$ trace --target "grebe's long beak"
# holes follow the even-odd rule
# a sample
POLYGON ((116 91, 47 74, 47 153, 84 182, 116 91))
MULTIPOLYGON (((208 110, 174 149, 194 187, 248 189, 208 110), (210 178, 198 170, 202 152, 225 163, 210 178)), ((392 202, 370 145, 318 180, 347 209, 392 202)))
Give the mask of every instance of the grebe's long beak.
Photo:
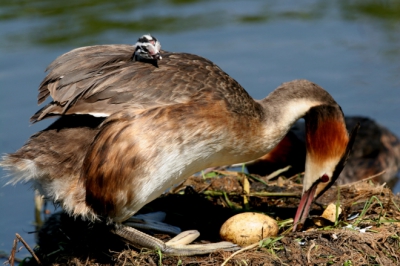
POLYGON ((318 186, 318 182, 315 182, 311 188, 305 192, 304 192, 297 210, 295 215, 294 222, 293 231, 296 231, 297 226, 299 223, 304 224, 305 221, 309 213, 311 205, 314 199, 316 191, 318 186))
POLYGON ((304 192, 301 199, 295 216, 294 221, 293 231, 297 231, 296 230, 299 224, 301 227, 304 223, 309 213, 311 205, 314 199, 320 196, 333 185, 339 176, 345 165, 349 156, 357 134, 360 124, 358 123, 353 129, 350 135, 349 141, 347 145, 346 150, 344 154, 339 162, 336 167, 331 178, 327 177, 328 176, 323 176, 316 180, 308 190, 304 192), (323 190, 318 190, 319 185, 328 182, 328 184, 324 184, 323 190))

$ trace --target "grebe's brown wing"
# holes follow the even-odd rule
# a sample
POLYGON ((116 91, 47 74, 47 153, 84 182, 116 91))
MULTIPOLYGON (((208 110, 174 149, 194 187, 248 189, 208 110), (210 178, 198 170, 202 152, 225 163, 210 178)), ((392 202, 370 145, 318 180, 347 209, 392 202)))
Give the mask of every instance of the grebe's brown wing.
POLYGON ((131 61, 133 54, 135 51, 135 46, 129 45, 97 45, 78 48, 64 54, 55 59, 46 69, 47 75, 42 82, 39 87, 38 104, 40 104, 50 95, 56 102, 61 97, 70 86, 84 80, 106 75, 110 71, 116 68, 121 68, 126 62, 131 61))
POLYGON ((43 102, 50 94, 53 101, 41 109, 31 118, 32 122, 39 121, 47 117, 68 114, 89 114, 101 117, 106 117, 125 108, 145 109, 157 106, 186 102, 196 97, 201 97, 202 92, 208 92, 217 97, 228 97, 233 94, 241 100, 250 97, 238 83, 209 60, 195 55, 182 53, 163 53, 163 59, 155 64, 134 61, 131 57, 134 51, 133 46, 125 45, 102 45, 80 48, 76 49, 57 58, 48 68, 49 73, 40 86, 39 90, 38 103, 43 102), (217 88, 214 84, 221 84, 217 88))

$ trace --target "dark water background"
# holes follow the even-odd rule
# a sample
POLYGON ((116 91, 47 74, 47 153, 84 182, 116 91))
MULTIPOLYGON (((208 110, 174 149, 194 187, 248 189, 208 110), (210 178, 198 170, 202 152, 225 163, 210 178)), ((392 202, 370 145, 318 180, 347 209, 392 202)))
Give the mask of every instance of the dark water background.
MULTIPOLYGON (((49 63, 59 55, 79 46, 114 43, 133 44, 143 33, 150 33, 159 38, 165 50, 195 53, 211 59, 246 88, 253 97, 262 98, 283 82, 301 78, 312 80, 327 89, 339 103, 347 115, 362 115, 371 117, 400 136, 400 1, 381 0, 289 1, 245 1, 198 1, 194 0, 146 1, 122 0, 114 3, 99 0, 83 1, 78 0, 58 1, 46 0, 30 1, 1 0, 0 5, 0 154, 16 151, 34 133, 48 125, 51 121, 44 121, 34 125, 29 125, 29 117, 37 110, 36 99, 38 85, 45 75, 44 70, 49 63)), ((33 231, 33 194, 29 185, 3 186, 5 179, 0 181, 0 250, 9 252, 16 231, 33 247, 35 237, 27 232, 33 231)), ((28 256, 27 250, 22 250, 17 257, 28 256)))

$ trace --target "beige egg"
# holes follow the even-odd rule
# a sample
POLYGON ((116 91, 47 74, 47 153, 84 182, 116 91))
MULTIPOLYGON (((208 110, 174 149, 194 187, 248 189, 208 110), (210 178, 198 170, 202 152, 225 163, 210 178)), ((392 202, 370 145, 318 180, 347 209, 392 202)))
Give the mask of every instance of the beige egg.
POLYGON ((228 219, 222 226, 220 230, 220 236, 223 240, 232 242, 241 246, 246 246, 257 242, 267 237, 277 236, 278 231, 278 226, 276 220, 266 215, 258 213, 252 212, 238 214, 228 219))

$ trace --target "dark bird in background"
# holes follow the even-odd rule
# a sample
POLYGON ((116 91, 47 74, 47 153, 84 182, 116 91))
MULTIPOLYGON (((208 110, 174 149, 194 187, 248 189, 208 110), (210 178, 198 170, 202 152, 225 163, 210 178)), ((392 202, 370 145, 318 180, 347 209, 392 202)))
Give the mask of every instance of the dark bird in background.
POLYGON ((31 122, 37 122, 48 117, 59 117, 56 121, 47 128, 30 137, 26 144, 14 153, 4 156, 0 164, 15 176, 10 182, 29 181, 47 198, 59 204, 69 215, 95 222, 107 223, 113 232, 137 247, 144 247, 175 255, 188 255, 208 253, 217 250, 237 250, 237 246, 229 242, 195 245, 189 245, 198 234, 192 231, 182 233, 166 243, 129 226, 124 223, 146 204, 161 195, 164 191, 195 173, 209 167, 239 163, 256 159, 272 150, 285 136, 295 121, 305 117, 306 139, 306 156, 303 195, 295 219, 295 226, 306 219, 311 202, 325 191, 338 177, 348 156, 355 134, 349 138, 341 108, 329 94, 319 86, 307 80, 296 80, 284 83, 262 100, 254 100, 237 82, 209 60, 196 55, 161 51, 154 37, 147 35, 135 45, 103 45, 78 48, 58 57, 47 69, 48 74, 40 85, 38 99, 39 105, 50 95, 53 100, 32 116, 31 122))

